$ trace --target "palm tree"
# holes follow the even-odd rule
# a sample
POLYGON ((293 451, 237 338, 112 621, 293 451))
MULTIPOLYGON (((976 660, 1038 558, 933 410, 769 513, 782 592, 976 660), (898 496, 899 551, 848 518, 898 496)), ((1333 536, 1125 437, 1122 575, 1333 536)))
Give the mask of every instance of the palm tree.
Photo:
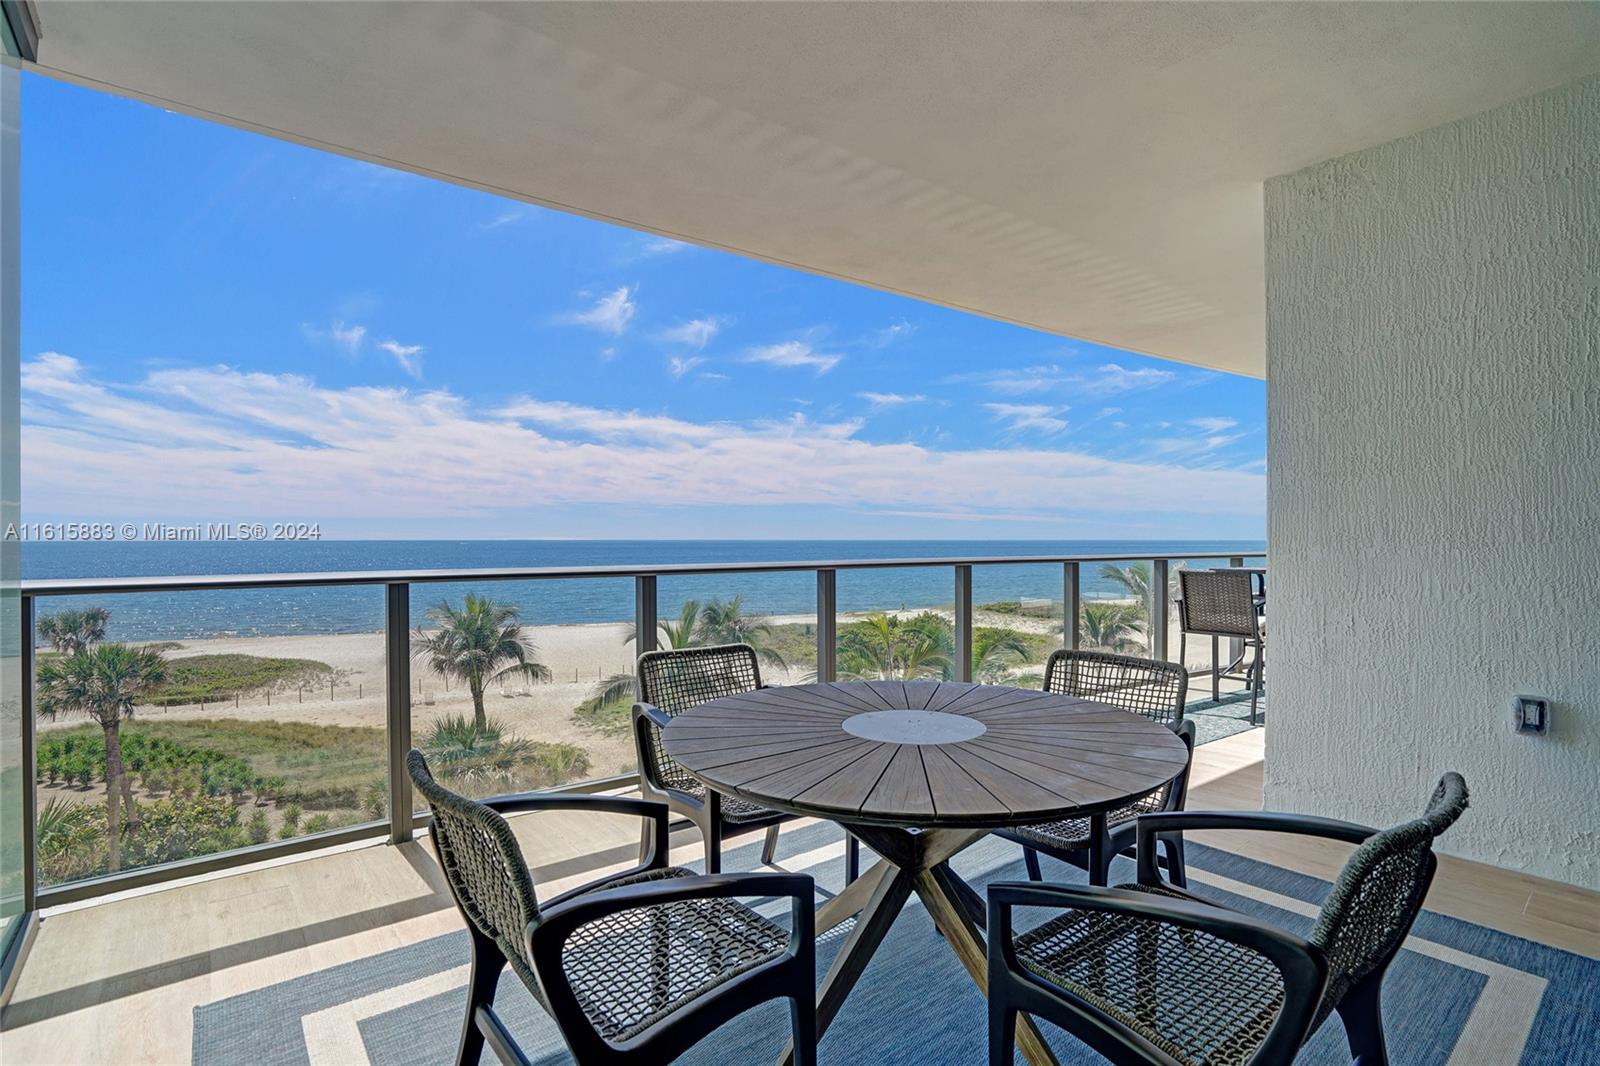
POLYGON ((930 612, 924 612, 908 619, 879 612, 847 626, 839 634, 839 671, 841 677, 861 679, 893 679, 906 680, 930 676, 953 677, 954 646, 952 629, 943 618, 930 612))
POLYGON ((65 610, 39 617, 36 626, 38 635, 49 643, 58 652, 69 655, 80 652, 104 639, 110 612, 106 608, 95 607, 81 610, 65 610))
POLYGON ((1080 616, 1080 632, 1085 642, 1092 648, 1123 652, 1131 647, 1133 637, 1140 629, 1140 613, 1134 605, 1103 601, 1091 601, 1083 604, 1080 616))
MULTIPOLYGON (((679 618, 675 620, 660 619, 657 623, 658 637, 658 647, 670 649, 681 649, 694 646, 700 629, 701 604, 695 600, 688 600, 681 604, 679 618)), ((629 626, 623 640, 624 645, 637 641, 637 626, 629 626)))
POLYGON ((551 671, 533 658, 538 650, 522 631, 518 608, 469 592, 458 610, 445 601, 428 611, 428 618, 439 627, 430 634, 419 627, 412 640, 413 658, 427 663, 437 674, 466 682, 474 701, 474 728, 484 732, 488 727, 484 701, 486 685, 512 675, 521 675, 531 681, 550 681, 551 671))
POLYGON ((769 644, 774 628, 765 619, 755 616, 747 616, 742 613, 742 595, 736 595, 729 601, 711 600, 702 607, 699 622, 699 635, 701 642, 709 644, 749 644, 765 664, 787 670, 787 664, 780 653, 769 644))
POLYGON ((107 793, 107 831, 111 871, 120 869, 123 810, 125 806, 128 825, 137 821, 137 811, 121 753, 120 721, 132 716, 135 702, 166 679, 166 661, 158 652, 120 644, 101 644, 41 664, 37 674, 39 712, 49 717, 68 712, 82 713, 99 723, 104 733, 107 793))
POLYGON ((987 683, 998 682, 1010 666, 1022 663, 1030 663, 1033 659, 1033 653, 1024 635, 1014 630, 995 627, 979 627, 973 631, 972 665, 971 677, 975 680, 987 683))

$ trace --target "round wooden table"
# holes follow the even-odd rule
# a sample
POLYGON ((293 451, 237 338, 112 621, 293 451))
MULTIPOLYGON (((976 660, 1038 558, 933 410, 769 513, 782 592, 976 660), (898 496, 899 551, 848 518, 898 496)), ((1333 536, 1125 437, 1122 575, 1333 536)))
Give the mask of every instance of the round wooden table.
MULTIPOLYGON (((1168 727, 1106 705, 1059 694, 966 683, 871 681, 777 687, 716 699, 678 714, 662 733, 666 753, 711 789, 780 810, 837 821, 882 857, 880 861, 818 911, 818 933, 861 915, 818 991, 818 1036, 827 1028, 911 894, 917 895, 980 989, 986 987, 983 899, 951 870, 948 859, 995 828, 1102 814, 1155 791, 1182 770, 1188 758, 1184 745, 1168 727)), ((1036 1066, 1056 1061, 1026 1015, 1018 1029, 1018 1049, 1036 1066)))

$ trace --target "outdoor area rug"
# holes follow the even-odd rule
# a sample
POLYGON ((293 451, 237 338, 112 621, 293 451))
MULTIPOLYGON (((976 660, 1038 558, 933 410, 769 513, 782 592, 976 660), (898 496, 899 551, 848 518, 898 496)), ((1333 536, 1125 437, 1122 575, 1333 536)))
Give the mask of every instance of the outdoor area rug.
MULTIPOLYGON (((1540 1066, 1600 1064, 1600 963, 1447 917, 1424 912, 1383 988, 1386 1028, 1394 1066, 1540 1066)), ((196 1066, 308 1064, 441 1066, 452 1059, 460 1027, 468 956, 466 934, 461 931, 195 1008, 193 1057, 196 1066)), ((986 1056, 986 1014, 983 999, 919 905, 912 901, 820 1044, 821 1063, 885 1066, 978 1066, 986 1056)), ((1188 845, 1193 890, 1305 934, 1328 883, 1193 843, 1188 845)), ((678 1061, 695 1066, 744 1066, 774 1061, 789 1031, 786 1006, 775 1003, 745 1014, 678 1061)), ((497 1008, 537 1066, 571 1064, 556 1029, 509 970, 500 985, 497 1008)), ((838 828, 820 824, 783 832, 778 864, 814 875, 822 895, 842 887, 842 842, 838 828)), ((990 837, 955 858, 957 870, 981 889, 988 880, 1024 880, 1019 848, 990 837)), ((1341 1024, 1335 1016, 1316 1034, 1297 1062, 1326 1066, 1350 1062, 1341 1024)), ((1064 1066, 1103 1062, 1061 1031, 1043 1027, 1064 1066)), ((819 979, 847 934, 848 924, 829 933, 818 945, 819 979)), ((756 867, 759 844, 732 849, 725 864, 729 871, 756 867)), ((1046 877, 1081 884, 1081 871, 1046 859, 1046 877)), ((1119 858, 1112 881, 1133 879, 1132 861, 1119 858)), ((777 919, 788 905, 770 902, 761 909, 777 919)))
MULTIPOLYGON (((1222 695, 1219 700, 1197 699, 1192 690, 1185 707, 1185 716, 1196 724, 1196 747, 1259 727, 1251 725, 1249 691, 1222 695)), ((1264 692, 1257 704, 1257 723, 1264 723, 1267 715, 1267 700, 1264 692)))

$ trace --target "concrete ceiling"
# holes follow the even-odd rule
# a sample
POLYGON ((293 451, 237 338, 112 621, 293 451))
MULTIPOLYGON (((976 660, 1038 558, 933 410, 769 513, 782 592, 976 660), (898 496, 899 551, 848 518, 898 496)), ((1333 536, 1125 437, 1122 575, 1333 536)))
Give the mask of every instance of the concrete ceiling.
POLYGON ((1257 4, 413 3, 141 3, 38 0, 39 69, 167 106, 363 158, 1063 334, 1239 373, 1263 374, 1262 179, 1473 113, 1600 70, 1600 4, 1454 3, 1257 4))

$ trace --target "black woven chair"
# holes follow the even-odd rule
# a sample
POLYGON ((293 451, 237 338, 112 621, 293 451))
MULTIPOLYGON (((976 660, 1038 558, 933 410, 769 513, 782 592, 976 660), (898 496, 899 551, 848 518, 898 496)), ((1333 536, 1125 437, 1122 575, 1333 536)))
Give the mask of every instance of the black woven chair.
POLYGON ((1362 1066, 1385 1066, 1387 1058, 1380 1007, 1382 979, 1420 911, 1435 871, 1434 839, 1454 823, 1468 804, 1465 782, 1454 772, 1443 775, 1422 817, 1382 832, 1330 819, 1257 812, 1151 814, 1138 819, 1138 882, 1113 889, 1008 883, 991 885, 988 894, 990 1066, 1013 1063, 1015 1024, 1019 1010, 1058 1024, 1114 1063, 1204 1066, 1288 1063, 1332 1012, 1340 1013, 1353 1057, 1362 1066), (1158 834, 1205 829, 1261 830, 1327 837, 1359 845, 1339 874, 1307 940, 1256 918, 1216 905, 1161 882, 1151 847, 1158 834), (1013 910, 1019 906, 1068 910, 1020 936, 1013 933, 1013 910))
POLYGON ((1254 657, 1243 678, 1251 685, 1251 724, 1258 724, 1257 706, 1264 682, 1264 653, 1265 637, 1253 590, 1253 579, 1250 571, 1237 569, 1192 570, 1178 570, 1181 595, 1179 602, 1180 628, 1180 662, 1186 662, 1186 643, 1188 635, 1209 636, 1212 641, 1212 679, 1213 699, 1220 699, 1219 679, 1226 674, 1218 662, 1219 638, 1241 641, 1243 650, 1239 659, 1228 667, 1230 671, 1253 651, 1254 657))
MULTIPOLYGON (((1100 701, 1171 726, 1193 754, 1195 725, 1183 720, 1188 677, 1182 664, 1100 652, 1059 650, 1047 661, 1044 690, 1100 701)), ((1182 773, 1157 791, 1107 814, 1053 821, 997 831, 996 835, 1023 845, 1027 874, 1032 881, 1042 880, 1039 851, 1087 871, 1092 885, 1106 886, 1111 863, 1118 854, 1133 855, 1136 816, 1143 814, 1184 809, 1190 768, 1186 765, 1182 773)), ((1163 860, 1173 884, 1186 886, 1181 836, 1162 839, 1163 860)))
MULTIPOLYGON (((763 688, 756 650, 746 643, 647 652, 638 658, 637 677, 640 701, 632 710, 641 792, 646 798, 666 803, 670 810, 698 826, 704 840, 706 872, 720 873, 722 840, 762 829, 767 832, 760 861, 770 865, 774 860, 780 824, 798 817, 709 790, 671 758, 662 747, 660 731, 679 713, 710 700, 763 688)), ((856 838, 847 835, 847 882, 858 873, 859 853, 856 838)), ((654 845, 652 824, 646 823, 641 842, 641 856, 654 845)))
POLYGON ((412 750, 406 760, 411 779, 431 808, 433 845, 471 938, 472 958, 465 1017, 456 1059, 457 1066, 477 1066, 486 1041, 502 1064, 532 1066, 492 1007, 499 978, 507 963, 556 1022, 579 1066, 669 1063, 712 1031, 758 1003, 789 999, 796 1065, 815 1066, 814 884, 810 876, 769 873, 703 876, 665 865, 665 847, 652 850, 639 866, 541 902, 505 814, 557 810, 637 815, 658 826, 657 840, 667 841, 665 805, 642 800, 592 795, 527 793, 475 802, 438 785, 420 752, 412 750), (789 896, 793 923, 788 931, 736 900, 789 896))

